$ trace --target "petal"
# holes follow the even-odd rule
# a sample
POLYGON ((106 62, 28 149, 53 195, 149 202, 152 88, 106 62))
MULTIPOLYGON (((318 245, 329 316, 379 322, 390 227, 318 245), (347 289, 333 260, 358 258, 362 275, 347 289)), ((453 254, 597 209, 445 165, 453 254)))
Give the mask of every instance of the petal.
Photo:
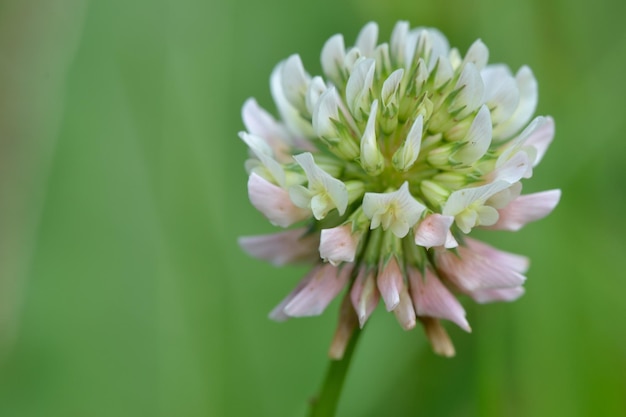
POLYGON ((300 56, 296 54, 289 57, 285 62, 282 68, 281 75, 282 86, 285 96, 292 106, 303 114, 307 113, 305 98, 310 81, 310 77, 304 69, 300 56))
POLYGON ((424 327, 426 335, 430 342, 434 352, 439 355, 447 357, 453 357, 455 354, 455 349, 446 331, 438 320, 430 317, 419 317, 424 327))
POLYGON ((318 234, 314 233, 307 234, 308 228, 303 227, 272 234, 253 236, 246 236, 238 238, 238 242, 242 249, 250 255, 258 259, 266 260, 277 266, 295 263, 308 263, 320 258, 317 249, 320 238, 318 234))
POLYGON ((529 259, 524 256, 500 250, 493 247, 483 242, 470 238, 466 238, 465 243, 468 248, 484 257, 489 258, 492 262, 511 269, 522 274, 528 271, 529 264, 529 259))
POLYGON ((284 306, 284 313, 291 317, 296 317, 315 316, 321 314, 338 293, 342 290, 348 281, 351 271, 349 264, 344 265, 341 269, 328 264, 323 264, 310 271, 311 278, 301 290, 284 306))
POLYGON ((399 69, 391 73, 388 78, 384 81, 381 92, 381 99, 384 111, 392 111, 397 112, 399 105, 399 90, 403 77, 404 73, 404 69, 399 69))
POLYGON ((360 326, 362 328, 374 310, 378 303, 380 298, 380 294, 376 286, 376 283, 374 270, 361 267, 357 276, 352 286, 350 293, 351 300, 355 311, 357 314, 360 326))
POLYGON ((533 162, 533 166, 536 166, 540 162, 548 148, 554 137, 555 131, 554 120, 548 116, 544 118, 544 122, 539 126, 529 135, 524 144, 533 147, 536 152, 536 156, 533 162))
POLYGON ((507 288, 501 289, 489 289, 477 290, 468 294, 477 302, 482 304, 487 303, 499 301, 503 301, 507 302, 514 301, 521 297, 525 292, 524 288, 520 286, 520 287, 507 288))
POLYGON ((316 135, 319 137, 327 139, 336 139, 338 134, 334 122, 339 120, 339 99, 336 91, 334 87, 331 87, 321 94, 316 103, 315 109, 312 116, 312 127, 316 135))
POLYGON ((434 88, 438 89, 442 87, 451 80, 454 75, 454 71, 447 57, 443 56, 440 56, 437 61, 435 69, 434 84, 434 88))
POLYGON ((484 100, 491 111, 491 115, 494 126, 495 126, 509 119, 516 109, 519 103, 519 90, 516 82, 507 66, 503 65, 491 65, 484 69, 481 73, 485 86, 485 95, 484 100))
POLYGON ((293 204, 287 191, 273 184, 253 172, 249 177, 248 186, 248 192, 249 198, 253 206, 263 214, 272 224, 283 227, 287 227, 310 216, 310 210, 299 208, 293 204))
POLYGON ((409 330, 414 328, 416 324, 416 313, 410 296, 407 289, 404 285, 400 292, 400 300, 398 305, 393 311, 396 318, 404 330, 409 330))
POLYGON ((421 145, 423 129, 423 116, 421 113, 412 125, 405 141, 402 145, 396 152, 393 157, 393 163, 395 168, 401 171, 405 171, 412 167, 419 155, 421 145))
POLYGON ((408 189, 408 182, 404 182, 400 189, 394 192, 386 193, 366 193, 363 198, 363 212, 371 221, 370 228, 375 229, 381 224, 384 230, 391 229, 394 234, 400 238, 405 237, 409 230, 420 218, 425 206, 414 199, 411 195, 408 189))
POLYGON ((319 254, 321 258, 335 266, 341 262, 350 262, 354 261, 355 255, 359 240, 359 236, 352 233, 352 224, 348 224, 330 229, 322 229, 319 247, 319 254))
POLYGON ((321 56, 321 65, 324 73, 335 85, 340 86, 343 84, 345 76, 345 68, 344 63, 346 55, 343 36, 339 34, 336 34, 326 41, 322 49, 321 56))
POLYGON ((357 37, 355 45, 360 51, 363 55, 367 57, 373 57, 374 51, 377 43, 378 35, 378 25, 374 22, 368 22, 362 29, 357 37))
POLYGON ((477 202, 481 202, 484 203, 488 198, 511 185, 506 181, 496 181, 482 186, 462 189, 456 191, 451 194, 443 208, 442 213, 445 216, 456 216, 471 205, 477 202))
POLYGON ((437 267, 444 277, 463 292, 472 292, 480 289, 503 288, 507 288, 519 286, 523 284, 526 278, 519 272, 515 268, 505 264, 501 264, 496 256, 491 256, 487 253, 478 253, 471 248, 464 246, 457 247, 458 255, 448 250, 438 250, 436 255, 437 267))
POLYGON ((386 305, 387 311, 391 311, 395 309, 400 302, 400 293, 404 285, 403 275, 395 257, 392 257, 379 271, 377 278, 377 285, 381 295, 386 305))
POLYGON ((415 244, 428 248, 438 246, 442 246, 446 244, 450 232, 450 228, 454 220, 454 216, 445 216, 437 213, 433 213, 420 222, 415 229, 415 244))
POLYGON ((259 137, 245 132, 240 132, 239 136, 248 146, 266 169, 276 183, 282 187, 286 186, 286 179, 285 172, 281 164, 273 158, 273 153, 266 141, 259 137))
POLYGON ((248 132, 263 139, 269 145, 279 162, 285 162, 291 159, 289 152, 292 140, 286 128, 275 120, 269 113, 259 106, 255 99, 251 98, 244 103, 242 110, 242 117, 245 125, 248 132))
POLYGON ((490 113, 488 107, 483 105, 476 115, 464 140, 463 146, 452 155, 454 159, 467 165, 471 165, 483 156, 490 146, 492 138, 492 125, 490 113))
POLYGON ((463 61, 464 64, 471 63, 479 70, 485 67, 488 61, 489 55, 489 51, 486 45, 479 39, 471 45, 466 54, 463 61))
POLYGON ((411 293, 418 316, 426 316, 449 320, 453 322, 465 331, 470 332, 470 327, 466 319, 466 315, 465 311, 455 296, 446 288, 432 271, 428 267, 424 277, 417 269, 411 268, 408 271, 411 293))
POLYGON ((343 356, 346 348, 358 324, 358 319, 351 305, 349 296, 347 294, 343 300, 340 308, 338 324, 329 349, 329 358, 336 360, 340 360, 343 356))
POLYGON ((361 59, 356 63, 355 67, 351 73, 346 86, 346 103, 352 114, 357 121, 364 120, 370 106, 369 100, 375 72, 375 61, 373 58, 361 59))
POLYGON ((538 92, 537 83, 530 68, 523 66, 518 72, 515 77, 519 93, 519 102, 517 107, 512 116, 507 120, 494 128, 494 139, 506 139, 512 136, 522 128, 530 119, 535 111, 538 100, 538 92))
POLYGON ((496 230, 501 230, 516 231, 520 229, 528 223, 542 219, 552 212, 560 200, 561 191, 557 189, 519 196, 505 207, 499 211, 499 218, 497 222, 489 228, 496 230))
POLYGON ((384 167, 384 158, 378 146, 376 135, 376 124, 378 112, 378 100, 374 100, 372 103, 370 112, 366 127, 366 128, 360 142, 360 164, 367 173, 371 175, 377 175, 381 173, 384 167))
POLYGON ((303 118, 298 111, 290 102, 287 98, 283 86, 283 77, 282 73, 285 62, 283 61, 276 66, 273 71, 270 78, 270 85, 272 96, 282 119, 290 130, 297 135, 309 138, 313 137, 313 130, 310 122, 303 118))
POLYGON ((404 67, 406 62, 406 54, 408 33, 410 27, 408 22, 404 21, 399 21, 395 25, 391 35, 390 46, 390 54, 392 61, 396 67, 404 67))
POLYGON ((455 90, 460 90, 453 100, 449 108, 449 113, 459 112, 456 117, 460 120, 468 116, 481 106, 483 101, 484 85, 479 72, 475 65, 470 62, 464 65, 463 69, 455 86, 455 90))

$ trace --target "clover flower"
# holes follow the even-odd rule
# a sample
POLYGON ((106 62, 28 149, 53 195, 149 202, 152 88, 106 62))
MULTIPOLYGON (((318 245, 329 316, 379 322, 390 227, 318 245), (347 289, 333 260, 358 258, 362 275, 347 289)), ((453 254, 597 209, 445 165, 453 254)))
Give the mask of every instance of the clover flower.
POLYGON ((271 91, 280 116, 278 121, 250 98, 243 106, 243 120, 247 130, 239 135, 250 148, 248 194, 253 205, 273 224, 288 229, 277 234, 240 238, 240 245, 251 255, 278 265, 300 262, 312 262, 313 268, 269 316, 276 320, 320 314, 338 294, 345 292, 338 325, 329 356, 341 359, 353 328, 364 325, 379 302, 396 316, 402 328, 409 330, 421 322, 436 354, 454 356, 454 348, 440 320, 448 320, 470 332, 466 314, 455 294, 465 294, 479 303, 514 300, 521 296, 529 262, 525 257, 499 250, 469 237, 475 228, 514 231, 549 214, 559 202, 560 189, 521 196, 522 180, 531 177, 533 168, 540 162, 555 133, 553 118, 540 116, 531 121, 537 102, 537 83, 530 69, 524 66, 514 74, 503 64, 488 65, 488 48, 477 39, 463 57, 436 28, 410 28, 407 22, 398 22, 388 43, 378 43, 378 26, 370 22, 360 32, 353 47, 346 49, 342 35, 331 36, 322 49, 321 62, 325 78, 308 74, 297 54, 278 64, 271 75, 271 91))

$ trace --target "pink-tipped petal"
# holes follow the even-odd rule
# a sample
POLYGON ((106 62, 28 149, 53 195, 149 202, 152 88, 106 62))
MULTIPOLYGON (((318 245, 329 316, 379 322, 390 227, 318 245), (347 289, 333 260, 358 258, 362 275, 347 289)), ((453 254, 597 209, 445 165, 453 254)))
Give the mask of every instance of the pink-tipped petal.
POLYGON ((512 201, 505 207, 499 211, 499 219, 495 224, 489 227, 490 229, 499 230, 516 231, 520 229, 528 223, 542 219, 552 212, 560 200, 561 195, 561 191, 557 189, 525 195, 518 197, 512 201))
POLYGON ((362 328, 374 310, 378 303, 380 298, 380 295, 376 286, 375 274, 374 270, 369 270, 365 267, 361 267, 350 292, 352 304, 358 317, 360 327, 362 328))
POLYGON ((493 289, 477 290, 468 294, 477 302, 482 304, 487 303, 501 301, 508 302, 516 300, 523 295, 525 291, 523 287, 519 287, 499 289, 493 289))
POLYGON ((319 254, 321 258, 335 266, 341 262, 351 262, 354 260, 359 239, 358 235, 352 233, 352 226, 349 224, 329 229, 322 229, 319 247, 319 254))
POLYGON ((309 273, 303 278, 300 281, 294 289, 269 313, 269 318, 275 321, 281 322, 286 320, 291 317, 285 312, 285 307, 307 286, 313 278, 313 274, 309 273))
POLYGON ((527 257, 513 253, 500 250, 478 240, 470 238, 466 238, 465 243, 468 248, 486 258, 489 258, 491 262, 511 269, 522 274, 527 273, 529 266, 529 260, 527 257))
POLYGON ((403 276, 397 261, 395 257, 392 257, 382 268, 379 272, 377 279, 377 285, 386 307, 387 311, 391 311, 395 309, 400 302, 400 293, 402 288, 404 287, 403 276))
POLYGON ((248 192, 249 198, 253 206, 258 210, 274 225, 283 227, 287 227, 310 216, 310 211, 294 205, 289 196, 289 192, 275 185, 256 174, 252 173, 249 178, 248 185, 248 192))
POLYGON ((472 292, 480 289, 507 288, 519 286, 523 284, 526 278, 521 273, 516 270, 518 266, 512 266, 500 263, 500 257, 478 252, 466 246, 459 246, 457 254, 447 250, 438 250, 436 256, 437 268, 441 275, 463 292, 472 292))
POLYGON ((239 246, 250 255, 256 258, 268 261, 274 265, 279 266, 296 263, 309 263, 319 259, 319 256, 316 249, 319 243, 319 235, 315 233, 307 234, 308 229, 303 227, 273 234, 253 236, 245 236, 238 239, 239 246))
POLYGON ((400 292, 400 302, 393 311, 395 315, 397 320, 404 330, 410 330, 414 328, 416 324, 416 313, 410 296, 405 286, 403 286, 400 292))
POLYGON ((426 269, 425 277, 417 270, 412 268, 408 270, 411 294, 418 316, 426 316, 449 320, 456 324, 464 330, 470 333, 471 329, 466 319, 466 315, 465 311, 457 299, 440 281, 430 269, 426 269))
POLYGON ((445 216, 435 213, 428 216, 419 223, 415 229, 415 242, 416 244, 427 248, 439 246, 443 246, 447 244, 453 244, 457 242, 453 239, 449 241, 450 227, 454 220, 454 216, 445 216))
POLYGON ((454 346, 448 334, 439 321, 439 320, 429 317, 421 317, 419 318, 423 325, 427 336, 431 344, 433 351, 437 354, 446 357, 453 357, 455 354, 454 346))
POLYGON ((348 293, 343 299, 340 309, 338 323, 330 346, 328 354, 331 359, 338 360, 342 359, 346 348, 358 324, 358 319, 353 308, 352 307, 349 295, 348 293))
POLYGON ((288 316, 295 317, 315 316, 321 314, 336 295, 341 291, 348 281, 352 269, 346 264, 343 268, 338 268, 328 264, 322 264, 311 271, 311 279, 301 291, 285 306, 284 311, 288 316))

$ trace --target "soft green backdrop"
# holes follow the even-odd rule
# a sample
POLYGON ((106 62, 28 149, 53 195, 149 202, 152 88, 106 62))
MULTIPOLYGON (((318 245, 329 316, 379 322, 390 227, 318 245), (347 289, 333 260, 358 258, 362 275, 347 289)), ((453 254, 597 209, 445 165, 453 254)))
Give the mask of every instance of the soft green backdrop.
POLYGON ((462 52, 479 36, 490 48, 492 62, 531 66, 540 83, 539 113, 555 116, 557 139, 525 190, 563 188, 562 202, 552 216, 515 234, 494 234, 489 241, 533 258, 525 297, 513 304, 467 306, 473 334, 450 328, 459 355, 445 360, 432 354, 420 329, 403 333, 393 317, 379 309, 362 337, 339 410, 341 416, 569 417, 626 415, 626 245, 624 241, 626 201, 626 84, 623 77, 626 60, 626 3, 619 1, 577 2, 569 0, 501 1, 321 0, 301 3, 290 0, 133 0, 0 0, 0 417, 237 416, 303 416, 306 401, 319 387, 326 364, 326 351, 334 329, 337 302, 321 317, 278 324, 267 320, 267 312, 294 286, 304 269, 277 269, 245 256, 236 245, 237 235, 267 233, 272 227, 248 204, 243 163, 247 151, 236 135, 241 128, 240 107, 249 95, 271 109, 268 78, 275 63, 293 53, 300 53, 309 72, 320 73, 319 52, 326 38, 341 31, 350 45, 364 22, 378 20, 385 40, 397 19, 439 27, 462 52))

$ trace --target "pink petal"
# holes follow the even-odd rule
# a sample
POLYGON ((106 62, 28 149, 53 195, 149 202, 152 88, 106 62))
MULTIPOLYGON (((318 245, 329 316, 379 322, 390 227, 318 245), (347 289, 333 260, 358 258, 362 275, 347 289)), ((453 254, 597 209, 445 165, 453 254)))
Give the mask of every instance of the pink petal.
POLYGON ((350 295, 354 309, 357 314, 361 329, 370 316, 379 302, 380 296, 377 288, 374 274, 374 270, 361 267, 351 289, 350 295))
POLYGON ((526 278, 516 270, 518 265, 509 265, 500 263, 502 257, 498 251, 491 255, 487 252, 480 253, 466 246, 459 246, 458 255, 448 250, 438 250, 436 255, 437 267, 440 273, 449 281, 464 292, 472 292, 480 289, 516 287, 522 285, 526 278))
POLYGON ((311 278, 304 288, 299 291, 284 308, 284 312, 289 316, 294 317, 315 316, 321 314, 332 300, 345 286, 349 278, 352 268, 347 264, 340 268, 335 267, 329 264, 323 264, 310 271, 311 278))
POLYGON ((348 343, 353 334, 358 324, 358 319, 351 304, 349 295, 347 293, 343 300, 340 308, 338 324, 329 349, 329 356, 331 359, 340 360, 343 356, 348 343))
POLYGON ((405 286, 403 286, 400 292, 400 302, 393 311, 398 321, 404 330, 409 330, 415 327, 416 323, 416 315, 411 298, 405 286))
POLYGON ((559 189, 519 196, 505 207, 499 211, 499 219, 495 224, 489 227, 490 229, 499 230, 516 231, 520 229, 528 223, 542 219, 552 212, 560 200, 561 192, 559 189))
POLYGON ((317 251, 317 247, 319 243, 319 235, 316 233, 307 234, 308 228, 304 227, 266 235, 240 237, 238 240, 239 245, 250 255, 256 258, 268 261, 277 266, 295 263, 309 263, 319 259, 319 255, 317 251))
POLYGON ((379 273, 377 279, 377 285, 381 295, 386 305, 387 311, 391 311, 397 307, 400 302, 400 290, 404 287, 403 276, 395 257, 392 257, 382 269, 382 272, 379 268, 379 273))
POLYGON ((319 247, 319 254, 321 258, 329 262, 334 266, 341 262, 350 262, 354 261, 355 256, 359 240, 359 236, 352 233, 352 224, 349 224, 329 229, 322 229, 319 247))
POLYGON ((483 242, 470 238, 466 238, 465 243, 468 248, 482 256, 489 258, 492 262, 511 269, 522 274, 526 273, 529 267, 529 260, 527 257, 509 252, 503 251, 495 248, 483 242))
POLYGON ((310 210, 300 208, 294 205, 291 200, 287 191, 275 185, 256 174, 252 173, 249 178, 248 185, 248 192, 249 198, 253 206, 258 210, 274 225, 283 227, 287 227, 310 216, 310 210))
POLYGON ((313 274, 309 273, 303 278, 300 281, 294 289, 269 313, 269 318, 273 320, 281 322, 286 320, 290 317, 285 311, 285 307, 307 286, 313 278, 313 274))
POLYGON ((426 217, 419 223, 415 229, 415 244, 428 248, 433 247, 456 243, 455 239, 449 240, 448 237, 450 231, 450 227, 454 220, 454 216, 445 216, 435 213, 426 217))
POLYGON ((466 315, 465 311, 455 296, 444 286, 433 272, 427 268, 424 278, 417 269, 411 268, 408 271, 411 292, 418 316, 426 316, 450 320, 467 332, 471 331, 470 327, 465 317, 466 315))
POLYGON ((525 291, 523 287, 518 287, 499 289, 489 289, 477 290, 468 294, 477 302, 482 304, 492 302, 499 301, 503 301, 507 302, 516 300, 523 295, 525 291))

